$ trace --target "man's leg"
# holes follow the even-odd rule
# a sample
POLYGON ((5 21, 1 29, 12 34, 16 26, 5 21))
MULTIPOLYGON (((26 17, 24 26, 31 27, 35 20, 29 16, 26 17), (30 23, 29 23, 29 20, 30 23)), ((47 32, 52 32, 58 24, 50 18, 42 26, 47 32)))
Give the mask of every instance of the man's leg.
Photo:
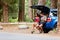
POLYGON ((39 29, 40 27, 39 32, 42 33, 43 31, 42 25, 39 25, 39 29))

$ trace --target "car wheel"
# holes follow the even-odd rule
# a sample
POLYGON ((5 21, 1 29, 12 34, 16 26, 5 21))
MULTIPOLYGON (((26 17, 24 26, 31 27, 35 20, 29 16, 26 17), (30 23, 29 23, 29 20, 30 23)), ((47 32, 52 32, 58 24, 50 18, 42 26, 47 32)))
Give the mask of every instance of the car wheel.
POLYGON ((57 27, 57 23, 55 23, 54 28, 55 30, 57 27))
POLYGON ((44 33, 48 33, 51 29, 44 29, 44 31, 43 29, 44 33))
POLYGON ((56 31, 57 29, 57 23, 54 25, 54 29, 52 29, 56 31))

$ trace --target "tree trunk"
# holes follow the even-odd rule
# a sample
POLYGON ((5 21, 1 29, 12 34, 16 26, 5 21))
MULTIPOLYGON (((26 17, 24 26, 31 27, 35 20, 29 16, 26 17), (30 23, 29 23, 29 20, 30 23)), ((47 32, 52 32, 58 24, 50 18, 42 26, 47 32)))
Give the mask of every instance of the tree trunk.
MULTIPOLYGON (((37 10, 35 8, 33 11, 33 19, 35 17, 37 10)), ((33 0, 33 5, 39 4, 38 3, 38 1, 37 0, 33 0)))
POLYGON ((34 9, 34 17, 36 14, 37 10, 34 9))
POLYGON ((58 6, 58 27, 60 30, 60 0, 58 0, 58 4, 57 2, 58 6))
POLYGON ((8 7, 7 3, 3 5, 3 22, 8 22, 8 7))
POLYGON ((46 4, 46 0, 38 0, 38 5, 45 5, 46 4))
POLYGON ((34 18, 33 17, 33 11, 30 7, 31 6, 33 5, 33 0, 29 0, 29 9, 28 12, 29 10, 28 14, 30 19, 34 18))
POLYGON ((0 17, 0 23, 1 21, 1 15, 0 17))
POLYGON ((18 22, 20 22, 24 21, 24 17, 25 9, 25 0, 19 0, 19 11, 18 18, 18 22))
POLYGON ((51 0, 51 8, 57 8, 57 0, 51 0))
POLYGON ((1 13, 0 15, 0 23, 1 21, 1 13))

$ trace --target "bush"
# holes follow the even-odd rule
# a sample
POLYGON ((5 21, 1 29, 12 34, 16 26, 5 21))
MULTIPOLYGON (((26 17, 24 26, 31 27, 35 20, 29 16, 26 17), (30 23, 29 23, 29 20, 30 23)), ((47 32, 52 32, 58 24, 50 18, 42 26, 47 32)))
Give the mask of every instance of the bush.
POLYGON ((17 22, 17 18, 15 19, 9 18, 9 22, 17 22))
POLYGON ((32 22, 34 21, 27 16, 29 15, 26 15, 25 18, 25 22, 32 22))

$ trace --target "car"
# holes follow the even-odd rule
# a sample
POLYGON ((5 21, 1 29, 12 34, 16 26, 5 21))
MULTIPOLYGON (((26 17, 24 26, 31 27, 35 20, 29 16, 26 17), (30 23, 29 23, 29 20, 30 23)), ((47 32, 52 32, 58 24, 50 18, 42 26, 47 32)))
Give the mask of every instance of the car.
POLYGON ((50 13, 46 23, 45 24, 43 29, 44 33, 48 33, 49 31, 57 28, 58 17, 57 16, 57 9, 50 9, 50 13))
MULTIPOLYGON (((49 31, 57 28, 57 20, 58 22, 57 11, 59 10, 55 9, 50 9, 49 7, 42 5, 33 5, 29 7, 33 8, 31 9, 36 9, 45 13, 46 14, 48 14, 48 17, 46 22, 43 26, 43 31, 44 33, 48 33, 49 31)), ((38 14, 40 15, 39 12, 38 14)))

